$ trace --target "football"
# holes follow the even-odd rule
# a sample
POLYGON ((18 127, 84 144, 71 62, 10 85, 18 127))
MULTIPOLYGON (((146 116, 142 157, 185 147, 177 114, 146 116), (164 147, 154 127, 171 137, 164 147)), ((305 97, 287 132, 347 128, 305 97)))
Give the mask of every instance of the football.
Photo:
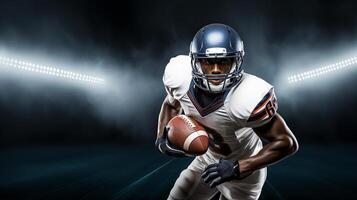
POLYGON ((209 141, 207 132, 205 130, 202 125, 201 125, 193 119, 185 115, 177 115, 169 121, 167 127, 169 128, 168 133, 168 139, 170 143, 176 147, 184 150, 187 154, 192 155, 200 155, 204 154, 207 150, 209 145, 209 141))

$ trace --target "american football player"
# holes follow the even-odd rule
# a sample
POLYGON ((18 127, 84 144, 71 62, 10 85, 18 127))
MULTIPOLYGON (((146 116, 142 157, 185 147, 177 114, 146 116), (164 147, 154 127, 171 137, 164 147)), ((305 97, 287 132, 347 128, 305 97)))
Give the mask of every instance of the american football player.
POLYGON ((157 138, 155 144, 159 151, 167 155, 179 157, 186 155, 184 151, 171 145, 167 139, 167 131, 165 127, 169 120, 183 111, 188 116, 193 118, 204 126, 209 135, 210 144, 207 152, 201 156, 197 156, 187 168, 181 172, 170 193, 168 199, 178 200, 185 199, 209 199, 219 191, 221 195, 219 199, 236 199, 249 200, 258 199, 267 176, 266 167, 279 161, 295 153, 298 149, 298 144, 296 138, 277 111, 278 105, 273 86, 260 78, 244 72, 242 66, 244 51, 243 41, 234 29, 224 24, 209 24, 198 31, 191 42, 189 55, 180 55, 171 59, 165 69, 163 80, 167 95, 163 102, 159 116, 157 138), (267 143, 263 147, 262 139, 267 143))

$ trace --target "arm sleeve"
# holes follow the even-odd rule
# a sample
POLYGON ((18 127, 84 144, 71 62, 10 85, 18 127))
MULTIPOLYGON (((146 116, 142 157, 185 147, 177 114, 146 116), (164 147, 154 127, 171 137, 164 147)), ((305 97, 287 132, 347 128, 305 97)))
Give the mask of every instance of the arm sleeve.
POLYGON ((273 88, 272 87, 269 91, 261 100, 256 106, 249 117, 246 122, 246 126, 251 127, 258 127, 263 125, 269 122, 276 113, 277 111, 278 105, 276 96, 273 88))
POLYGON ((247 75, 242 82, 237 88, 232 96, 231 101, 229 107, 229 114, 231 118, 241 125, 245 127, 258 127, 268 123, 271 119, 276 113, 277 109, 277 100, 275 95, 273 86, 261 79, 252 75, 247 75))
POLYGON ((175 99, 173 95, 172 89, 165 85, 165 87, 164 85, 167 95, 168 99, 170 104, 174 104, 172 103, 176 100, 175 99))

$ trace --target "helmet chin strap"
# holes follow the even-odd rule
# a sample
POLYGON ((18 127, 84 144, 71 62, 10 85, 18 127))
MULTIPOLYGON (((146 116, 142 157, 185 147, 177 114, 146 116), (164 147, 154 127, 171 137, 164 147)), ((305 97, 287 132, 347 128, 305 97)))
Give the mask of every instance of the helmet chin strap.
POLYGON ((227 80, 222 81, 220 84, 216 85, 213 84, 206 80, 205 79, 204 84, 205 84, 208 89, 209 87, 210 92, 215 93, 219 93, 225 90, 224 89, 223 87, 228 84, 223 82, 226 82, 227 80))

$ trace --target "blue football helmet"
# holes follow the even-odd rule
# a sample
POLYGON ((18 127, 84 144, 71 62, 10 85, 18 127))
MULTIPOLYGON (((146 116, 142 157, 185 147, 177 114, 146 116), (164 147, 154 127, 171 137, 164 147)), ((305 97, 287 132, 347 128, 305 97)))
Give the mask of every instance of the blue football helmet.
POLYGON ((212 93, 220 93, 230 89, 238 83, 242 77, 243 71, 241 67, 242 61, 243 63, 244 49, 243 42, 237 32, 232 28, 226 25, 216 23, 205 26, 197 32, 192 41, 190 47, 190 52, 193 80, 196 86, 205 91, 212 93), (201 63, 204 59, 219 63, 224 59, 231 59, 233 60, 231 68, 229 72, 225 74, 204 74, 202 70, 201 63), (217 85, 210 83, 210 80, 220 80, 221 82, 217 85))

